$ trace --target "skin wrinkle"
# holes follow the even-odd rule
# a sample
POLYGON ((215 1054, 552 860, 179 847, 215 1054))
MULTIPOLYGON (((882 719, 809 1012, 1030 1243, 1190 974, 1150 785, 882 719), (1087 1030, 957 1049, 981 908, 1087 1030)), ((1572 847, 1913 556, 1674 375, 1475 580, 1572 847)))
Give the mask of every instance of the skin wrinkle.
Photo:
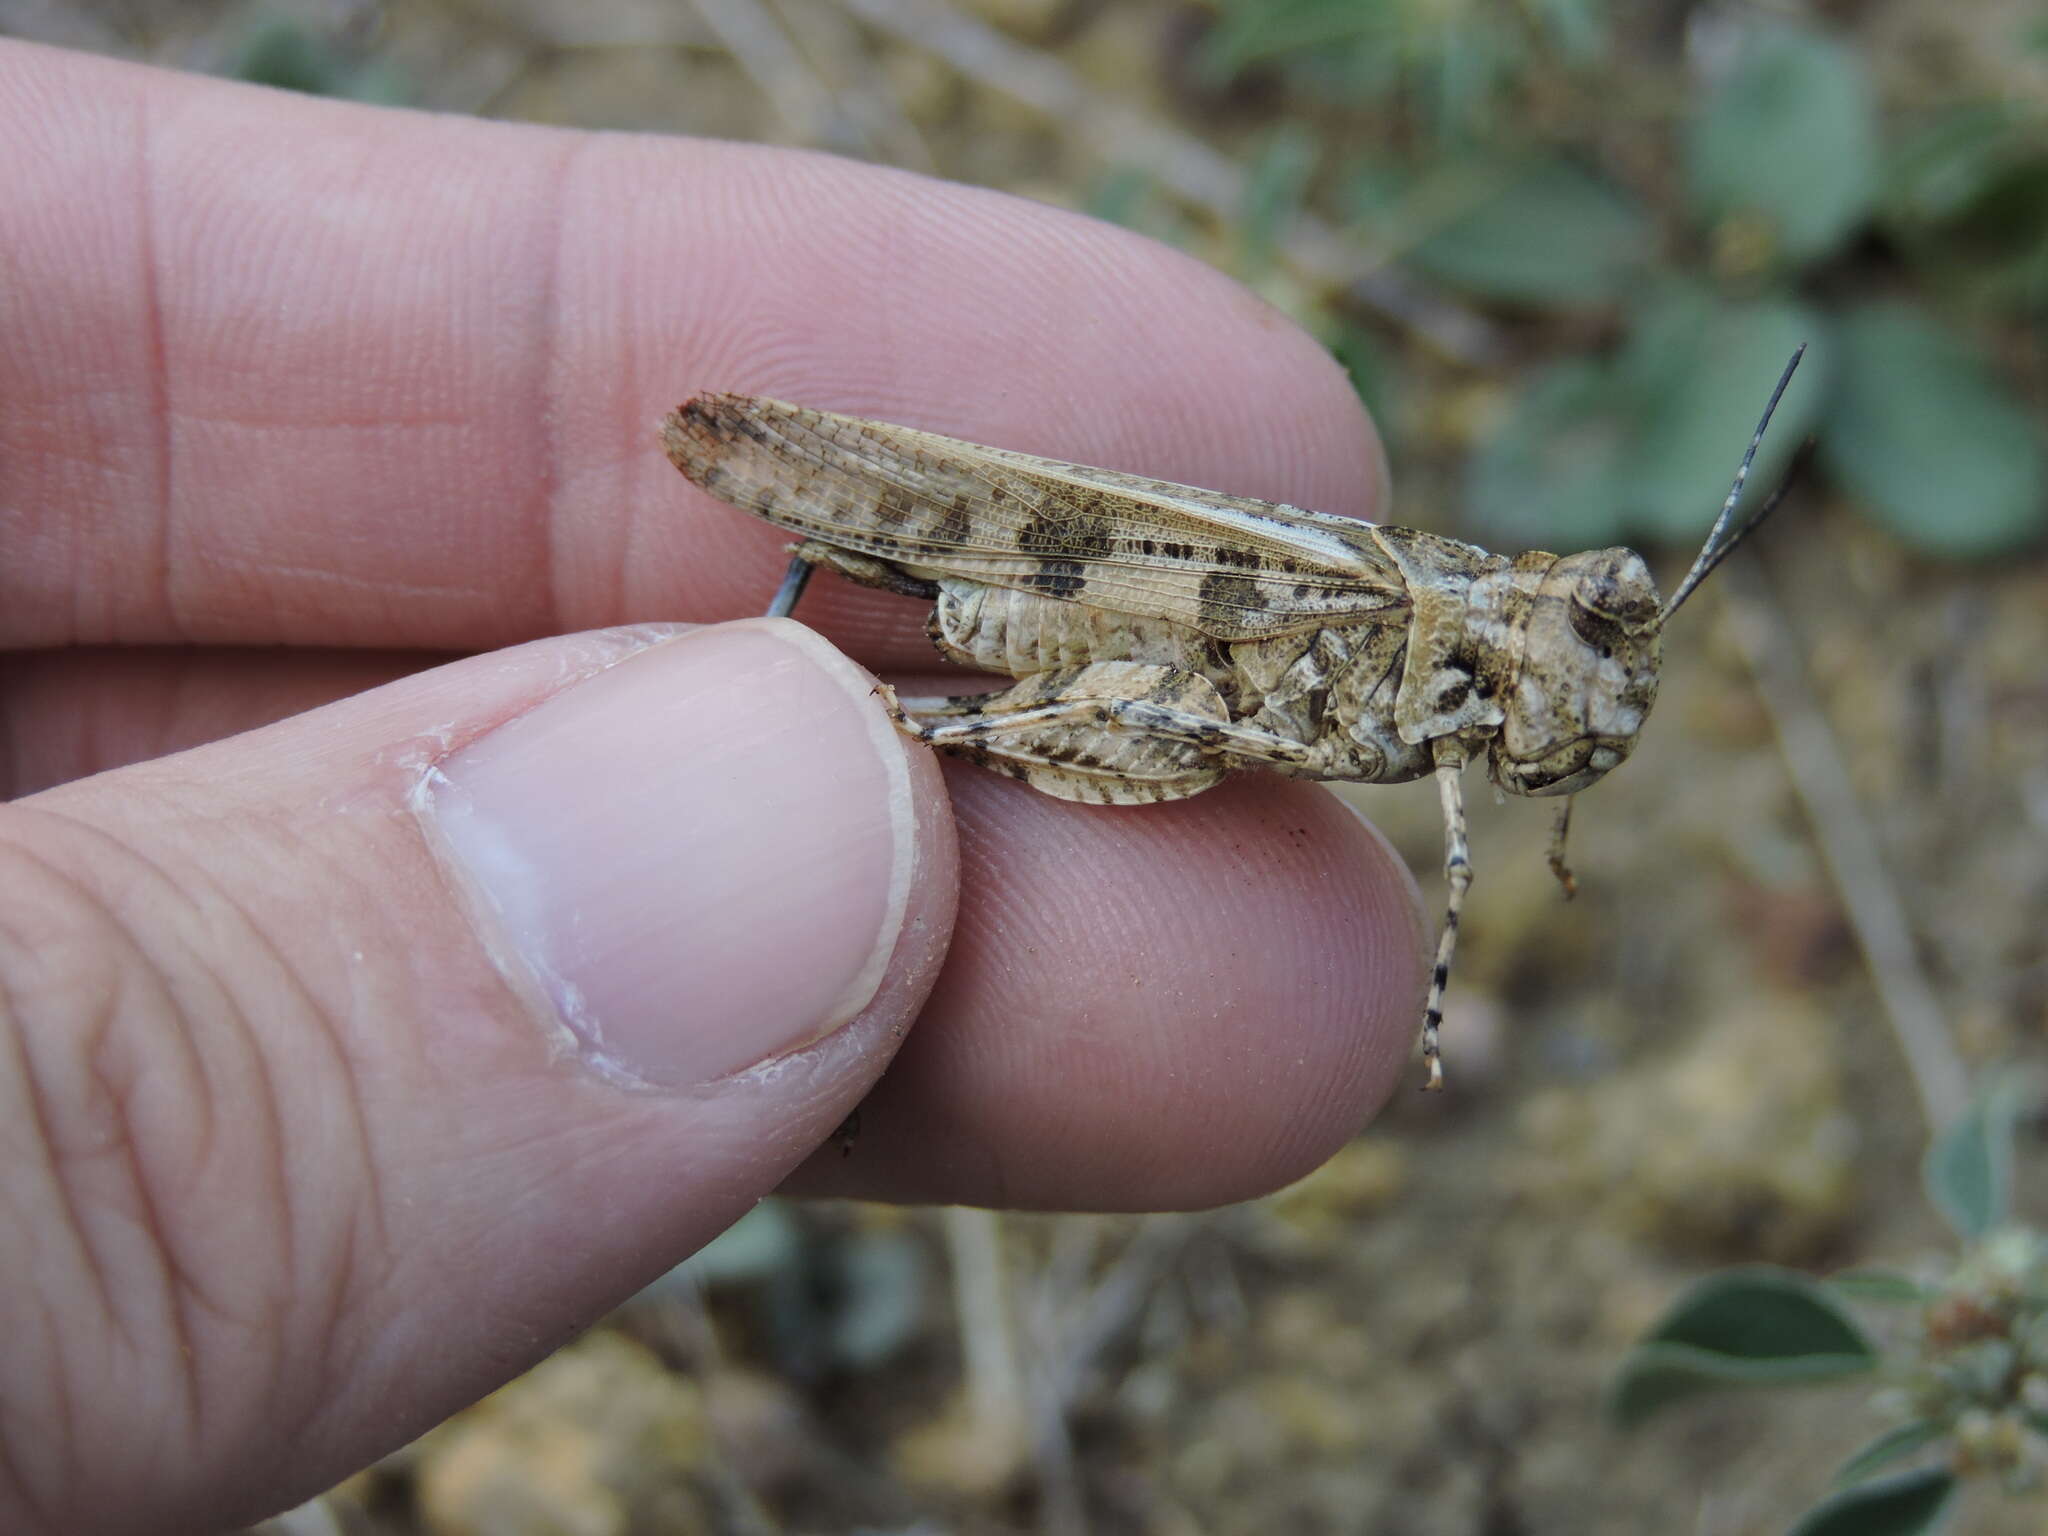
POLYGON ((358 592, 375 601, 397 605, 422 602, 446 602, 465 599, 490 600, 490 589, 451 584, 415 585, 379 579, 374 581, 347 573, 316 567, 264 561, 242 561, 223 559, 210 562, 217 571, 246 573, 257 581, 290 578, 325 584, 330 591, 358 592))
MULTIPOLYGON (((218 1093, 207 1072, 207 1054, 193 1028, 202 1018, 241 1038, 250 1036, 248 1017, 228 986, 203 987, 209 1007, 197 1010, 180 998, 179 969, 145 943, 145 934, 124 921, 112 905, 96 898, 118 953, 135 956, 135 964, 119 969, 131 995, 140 982, 143 1000, 135 1007, 119 997, 96 1041, 94 1078, 103 1083, 129 1166, 128 1182, 151 1250, 158 1258, 171 1332, 186 1368, 177 1373, 184 1392, 187 1431, 199 1436, 204 1396, 197 1367, 205 1355, 194 1346, 196 1317, 246 1330, 247 1326, 209 1287, 171 1238, 176 1226, 163 1216, 180 1205, 179 1191, 158 1188, 182 1174, 187 1179, 206 1165, 221 1122, 218 1093), (183 1048, 184 1121, 177 1168, 166 1166, 155 1148, 146 1152, 137 1133, 133 1100, 140 1077, 133 1066, 116 1063, 110 1053, 135 1054, 138 1026, 155 1042, 171 1041, 183 1048)), ((187 915, 204 923, 207 913, 197 897, 158 862, 77 819, 45 811, 41 812, 91 836, 153 877, 154 886, 184 896, 187 915)), ((209 976, 205 962, 194 952, 200 978, 209 976)))
MULTIPOLYGON (((117 986, 102 998, 91 1027, 63 1032, 57 1043, 87 1066, 80 1105, 91 1105, 83 1119, 95 1127, 111 1126, 127 1169, 126 1192, 140 1208, 127 1214, 138 1217, 157 1261, 157 1300, 165 1304, 187 1411, 196 1411, 198 1381, 190 1365, 195 1359, 185 1313, 172 1282, 178 1271, 146 1189, 145 1160, 135 1145, 122 1078, 134 1075, 113 1070, 107 1049, 117 1030, 122 997, 137 981, 135 967, 118 963, 119 955, 132 952, 124 927, 101 897, 34 851, 13 842, 10 850, 71 894, 112 942, 99 945, 100 952, 114 955, 117 986)), ((37 1057, 23 1034, 27 1084, 43 1145, 49 1149, 47 1164, 62 1209, 79 1241, 81 1263, 96 1290, 104 1323, 133 1359, 152 1358, 158 1352, 145 1348, 107 1283, 108 1265, 79 1213, 89 1200, 104 1206, 104 1197, 87 1197, 63 1171, 82 1156, 96 1169, 104 1165, 109 1150, 100 1137, 76 1154, 58 1148, 50 1127, 56 1122, 46 1108, 54 1090, 36 1069, 37 1057)), ((67 1413, 66 1458, 74 1468, 89 1460, 67 1413)), ((58 1363, 55 1388, 68 1406, 72 1373, 58 1363)), ((95 1379, 97 1371, 77 1372, 81 1380, 95 1379)), ((76 1112, 60 1119, 77 1124, 76 1112)), ((122 1268, 133 1271, 131 1259, 122 1268)))
MULTIPOLYGON (((29 1112, 33 1120, 37 1143, 48 1151, 47 1166, 62 1194, 62 1180, 55 1178, 65 1157, 55 1138, 54 1123, 46 1107, 52 1093, 37 1070, 37 1054, 31 1049, 27 1030, 17 1027, 9 1031, 19 1055, 19 1081, 26 1086, 29 1112)), ((101 1266, 91 1262, 93 1244, 79 1216, 76 1202, 60 1199, 58 1203, 65 1225, 74 1241, 80 1265, 93 1281, 100 1313, 118 1328, 119 1318, 101 1266)), ((98 903, 83 886, 34 851, 10 840, 0 852, 0 858, 19 861, 89 909, 97 909, 98 903)), ((28 968, 20 962, 0 969, 0 983, 9 986, 4 1001, 9 1022, 27 1018, 26 1010, 18 1008, 11 989, 12 978, 28 968)), ((102 995, 96 1014, 103 1016, 112 1010, 112 997, 102 995)), ((9 879, 4 887, 19 893, 27 889, 25 880, 9 879)), ((6 914, 12 909, 0 903, 0 933, 5 931, 6 914)), ((27 954, 34 946, 18 946, 27 954)))
MULTIPOLYGON (((244 1325, 281 1339, 292 1330, 293 1302, 322 1276, 321 1264, 302 1265, 287 1156, 288 1141, 281 1084, 289 1082, 294 1071, 275 1072, 264 1046, 265 1032, 251 1027, 249 1016, 231 989, 222 987, 225 1010, 239 1030, 256 1081, 254 1114, 261 1116, 256 1132, 269 1155, 253 1161, 269 1173, 264 1190, 275 1213, 272 1224, 278 1249, 274 1256, 284 1282, 263 1310, 268 1314, 260 1325, 244 1325)), ((356 1080, 333 1024, 289 959, 287 948, 269 933, 254 909, 237 902, 228 890, 216 883, 212 891, 239 920, 259 956, 267 956, 274 965, 274 980, 281 980, 311 1031, 286 1033, 279 1038, 301 1042, 309 1032, 329 1043, 335 1066, 322 1080, 340 1086, 345 1096, 353 1099, 356 1080)), ((281 1001, 272 1005, 274 1018, 288 1014, 281 1001)), ((229 945, 227 953, 248 953, 242 945, 229 945)))
MULTIPOLYGON (((137 259, 146 320, 146 387, 155 459, 156 593, 158 607, 176 640, 189 641, 190 636, 178 622, 171 573, 174 510, 175 430, 159 252, 156 176, 152 153, 153 106, 149 91, 139 88, 132 92, 135 114, 137 259)), ((91 589, 91 582, 78 579, 71 590, 81 594, 91 589)), ((84 639, 80 625, 74 620, 71 643, 84 639)))
MULTIPOLYGON (((13 994, 11 981, 18 972, 18 964, 0 965, 0 1032, 13 1058, 7 1080, 24 1085, 35 1144, 46 1150, 42 1165, 56 1186, 58 1219, 71 1242, 75 1264, 96 1287, 99 1314, 111 1320, 114 1311, 99 1267, 88 1262, 89 1246, 72 1202, 62 1198, 62 1181, 55 1178, 56 1152, 50 1121, 13 994)), ((10 1505, 26 1511, 42 1526, 52 1526, 50 1511, 34 1488, 26 1465, 14 1456, 14 1436, 0 1432, 0 1508, 10 1505)), ((69 1373, 60 1359, 45 1354, 42 1358, 47 1413, 44 1419, 60 1448, 79 1445, 69 1373)), ((51 1300, 39 1293, 32 1298, 42 1326, 29 1328, 27 1336, 53 1344, 73 1335, 58 1323, 51 1300)), ((0 905, 0 945, 5 945, 9 936, 6 905, 0 905)), ((59 1235, 44 1228, 41 1243, 54 1243, 59 1235)))
MULTIPOLYGON (((330 1031, 337 1057, 346 1075, 346 1090, 342 1097, 349 1117, 349 1145, 357 1151, 355 1177, 360 1186, 359 1198, 349 1202, 342 1222, 339 1261, 334 1267, 333 1304, 326 1322, 317 1332, 324 1345, 340 1338, 347 1300, 367 1276, 360 1253, 363 1240, 358 1229, 367 1221, 372 1245, 385 1261, 377 1267, 379 1278, 390 1273, 391 1235, 384 1221, 385 1175, 375 1152, 363 1082, 354 1068, 354 1058, 341 1035, 330 1031)), ((366 1303, 378 1293, 379 1287, 371 1285, 357 1303, 366 1303)), ((351 1002, 359 1002, 352 985, 351 1002)))
MULTIPOLYGON (((24 1512, 35 1527, 55 1530, 53 1511, 32 1488, 24 1464, 15 1456, 15 1436, 5 1432, 6 1422, 0 1418, 0 1510, 15 1509, 24 1512)), ((79 1439, 74 1426, 73 1401, 64 1372, 53 1371, 45 1403, 50 1411, 40 1422, 53 1425, 56 1437, 60 1444, 75 1445, 79 1439)), ((45 1338, 57 1337, 63 1324, 47 1301, 37 1298, 38 1335, 45 1338)), ((7 1022, 0 1017, 0 1028, 7 1022)))
MULTIPOLYGON (((231 907, 251 935, 278 963, 278 974, 297 994, 308 1029, 290 1035, 301 1043, 314 1032, 330 1044, 337 1067, 321 1080, 341 1085, 353 1133, 348 1140, 362 1173, 359 1198, 349 1202, 343 1217, 345 1263, 330 1264, 333 1243, 323 1244, 313 1264, 301 1265, 285 1167, 287 1160, 279 1097, 273 1092, 265 1115, 264 1146, 271 1152, 264 1164, 275 1171, 276 1218, 270 1226, 284 1249, 278 1260, 284 1282, 265 1322, 236 1321, 239 1331, 257 1333, 294 1359, 310 1350, 311 1359, 298 1362, 290 1375, 272 1373, 277 1392, 264 1414, 265 1422, 284 1421, 293 1433, 306 1432, 342 1411, 339 1404, 302 1396, 294 1400, 288 1391, 296 1382, 321 1379, 320 1369, 354 1353, 348 1322, 374 1303, 378 1290, 356 1294, 359 1277, 365 1277, 356 1234, 366 1206, 377 1234, 376 1250, 389 1257, 390 1245, 378 1203, 383 1182, 371 1146, 361 1088, 339 1021, 316 1002, 254 913, 235 904, 231 907), (306 1306, 307 1297, 317 1297, 320 1305, 306 1306), (304 1284, 324 1278, 323 1285, 304 1284)), ((249 1054, 266 1088, 276 1080, 255 1036, 251 1035, 249 1054)), ((323 1146, 322 1166, 330 1170, 337 1154, 333 1146, 323 1146)), ((335 1368, 331 1379, 346 1380, 347 1371, 335 1368)), ((345 879, 346 866, 334 873, 345 879)))
MULTIPOLYGON (((102 1068, 106 1049, 113 1047, 121 1027, 117 1016, 95 1034, 101 1049, 93 1051, 94 1075, 103 1083, 103 1095, 112 1107, 112 1120, 123 1129, 117 1140, 126 1153, 128 1186, 149 1251, 157 1256, 169 1338, 182 1365, 175 1371, 176 1385, 182 1388, 185 1431, 195 1436, 201 1431, 203 1394, 199 1378, 202 1354, 195 1346, 194 1312, 221 1317, 220 1309, 208 1302, 201 1287, 170 1239, 172 1228, 164 1219, 166 1208, 176 1209, 176 1197, 160 1202, 151 1172, 151 1158, 143 1152, 134 1133, 133 1082, 117 1087, 111 1063, 102 1068)), ((214 1111, 205 1089, 203 1071, 190 1074, 197 1080, 192 1098, 202 1119, 210 1124, 214 1111)), ((183 1023, 171 1003, 173 1021, 183 1023)))
MULTIPOLYGON (((369 1267, 363 1260, 358 1234, 366 1204, 374 1210, 373 1202, 350 1201, 346 1207, 333 1240, 327 1246, 324 1282, 314 1294, 317 1304, 302 1306, 301 1313, 310 1339, 307 1358, 298 1373, 302 1378, 340 1383, 350 1380, 349 1319, 354 1312, 373 1309, 383 1289, 373 1283, 369 1267)), ((347 1396, 340 1392, 306 1397, 291 1418, 294 1440, 320 1433, 322 1421, 346 1410, 333 1400, 347 1396)), ((388 1255, 389 1244, 379 1242, 378 1249, 388 1255)), ((275 1385, 282 1390, 287 1384, 281 1379, 275 1385)))
POLYGON ((572 627, 566 617, 572 608, 561 588, 564 546, 574 537, 577 521, 560 503, 564 442, 559 430, 561 387, 558 381, 564 349, 563 283, 566 264, 564 245, 569 233, 568 206, 579 168, 596 137, 573 134, 554 152, 541 185, 539 228, 547 237, 535 313, 531 391, 537 438, 532 522, 540 531, 540 545, 546 552, 542 624, 549 634, 572 627))
MULTIPOLYGON (((358 1288, 373 1277, 363 1261, 359 1229, 367 1217, 383 1274, 389 1274, 392 1247, 382 1216, 385 1180, 374 1147, 363 1089, 343 1022, 316 1001, 311 988, 288 962, 286 950, 267 933, 258 914, 242 910, 243 920, 276 960, 280 977, 297 993, 305 1019, 328 1049, 332 1066, 322 1079, 337 1086, 348 1120, 346 1145, 352 1153, 354 1197, 345 1204, 339 1235, 320 1245, 313 1263, 301 1266, 286 1169, 285 1132, 278 1113, 281 1098, 273 1092, 267 1118, 268 1142, 276 1148, 278 1229, 282 1243, 283 1298, 317 1299, 318 1305, 285 1306, 279 1318, 279 1334, 289 1334, 291 1350, 311 1347, 312 1361, 298 1375, 321 1379, 323 1366, 335 1381, 347 1378, 339 1362, 351 1348, 348 1323, 381 1293, 374 1285, 358 1295, 358 1288)), ((309 1429, 327 1413, 328 1405, 309 1399, 284 1410, 301 1431, 309 1429)), ((352 877, 350 864, 326 865, 326 872, 374 910, 374 894, 352 877)), ((322 1147, 322 1168, 331 1173, 341 1155, 332 1138, 322 1147)), ((274 1080, 258 1043, 251 1046, 267 1088, 274 1080)), ((288 827, 279 826, 278 848, 288 851, 294 843, 288 827)))
MULTIPOLYGON (((295 1343, 301 1338, 303 1317, 294 1304, 301 1292, 295 1283, 286 1283, 275 1303, 260 1303, 260 1314, 244 1317, 224 1300, 210 1296, 203 1276, 186 1263, 169 1240, 160 1212, 176 1198, 161 1193, 157 1157, 145 1154, 130 1129, 119 1138, 129 1150, 130 1185, 164 1274, 163 1287, 182 1361, 197 1361, 195 1316, 204 1316, 240 1335, 253 1336, 275 1348, 288 1337, 295 1343)), ((273 1173, 266 1183, 274 1198, 275 1214, 265 1230, 285 1247, 277 1265, 288 1282, 298 1270, 293 1213, 283 1172, 286 1161, 277 1082, 244 1006, 231 989, 216 983, 202 1016, 213 1023, 233 1022, 232 1036, 242 1044, 236 1058, 257 1076, 262 1125, 254 1128, 262 1144, 252 1159, 273 1173)), ((244 930, 226 951, 242 955, 268 953, 277 963, 275 973, 297 992, 304 1016, 332 1040, 337 1032, 286 962, 282 951, 251 913, 209 880, 214 902, 187 901, 202 925, 216 929, 225 914, 244 930)), ((218 1114, 203 1051, 193 1043, 190 1104, 198 1105, 205 1123, 199 1135, 181 1151, 180 1164, 200 1169, 210 1158, 218 1114)), ((176 989, 156 986, 154 1038, 191 1042, 190 1022, 200 1015, 177 999, 176 989)), ((115 1110, 115 1122, 126 1129, 134 1124, 128 1090, 120 1086, 121 1072, 104 1065, 94 1072, 115 1110)), ((192 971, 131 941, 121 947, 144 957, 138 971, 151 982, 192 971)), ((186 1395, 187 1427, 195 1437, 203 1436, 201 1409, 205 1397, 194 1370, 180 1372, 186 1395)), ((113 846, 173 889, 184 890, 163 867, 116 842, 113 846)), ((270 1412, 302 1420, 318 1416, 319 1404, 308 1402, 291 1409, 275 1403, 270 1412)), ((339 1050, 342 1071, 327 1078, 357 1087, 344 1050, 339 1050)), ((100 904, 109 932, 129 932, 112 911, 100 904)), ((97 830, 59 813, 43 811, 43 815, 91 833, 97 830)), ((106 1033, 107 1044, 120 1041, 119 1008, 106 1033)), ((250 1106, 240 1104, 236 1116, 237 1127, 250 1127, 250 1106)), ((333 1312, 343 1313, 342 1293, 335 1290, 333 1312)), ((281 1388, 305 1377, 276 1378, 281 1388)), ((187 953, 204 974, 204 963, 196 953, 187 953)), ((133 979, 139 968, 130 967, 121 973, 133 979)), ((93 1052, 96 1060, 104 1059, 104 1045, 93 1052)))

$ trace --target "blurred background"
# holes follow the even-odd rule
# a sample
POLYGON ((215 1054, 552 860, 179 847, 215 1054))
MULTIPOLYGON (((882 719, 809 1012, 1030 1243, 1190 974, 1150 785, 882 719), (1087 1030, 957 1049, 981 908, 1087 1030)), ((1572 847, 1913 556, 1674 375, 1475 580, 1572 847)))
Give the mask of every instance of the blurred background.
MULTIPOLYGON (((1445 1034, 1453 1091, 1407 1094, 1332 1164, 1275 1198, 1199 1217, 1029 1217, 771 1202, 587 1339, 276 1528, 312 1533, 974 1532, 1768 1533, 1789 1530, 1853 1449, 1929 1405, 1869 1376, 1820 1392, 1701 1396, 1630 1429, 1630 1352, 1692 1281, 1730 1264, 1769 1263, 1821 1274, 1882 1262, 1936 1280, 1998 1213, 1945 1221, 1921 1191, 1922 1150, 1980 1085, 2048 1055, 2048 16, 2036 0, 1841 0, 1823 5, 1464 0, 291 0, 229 6, 150 0, 0 0, 0 32, 308 91, 510 119, 805 144, 1076 207, 1170 241, 1233 273, 1328 342, 1383 425, 1396 470, 1398 519, 1506 550, 1636 543, 1669 585, 1697 548, 1786 356, 1811 343, 1757 477, 1773 484, 1802 440, 1813 444, 1785 510, 1673 626, 1659 714, 1633 764, 1582 802, 1573 842, 1582 895, 1563 905, 1546 870, 1543 806, 1475 806, 1479 870, 1445 1034)), ((1947 1365, 1944 1431, 1926 1459, 1972 1475, 1954 1530, 2040 1532, 2048 1331, 2022 1338, 2009 1310, 1980 1382, 1947 1365)), ((1360 793, 1438 898, 1441 841, 1429 784, 1360 793)), ((2014 1126, 2017 1209, 2038 1219, 2043 1117, 2023 1092, 1988 1119, 2014 1126)), ((1925 1364, 1935 1309, 1917 1292, 1870 1334, 1925 1364)), ((2024 1248, 2007 1301, 2048 1302, 2048 1271, 2024 1248)), ((1867 1514, 1840 1532, 1931 1529, 1867 1514)))

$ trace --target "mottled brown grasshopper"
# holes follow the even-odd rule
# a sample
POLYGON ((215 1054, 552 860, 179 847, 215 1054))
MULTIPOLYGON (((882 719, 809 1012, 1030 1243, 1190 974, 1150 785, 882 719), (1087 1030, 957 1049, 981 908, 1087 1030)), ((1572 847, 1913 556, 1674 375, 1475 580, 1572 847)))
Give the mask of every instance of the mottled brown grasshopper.
POLYGON ((1310 779, 1395 783, 1435 774, 1445 817, 1448 902, 1421 1035, 1431 1089, 1442 1083, 1437 1041, 1442 1002, 1471 871, 1459 773, 1483 755, 1495 785, 1516 795, 1563 796, 1550 861, 1568 896, 1574 887, 1563 857, 1572 796, 1629 756, 1657 692, 1662 626, 1777 502, 1735 528, 1733 516, 1765 429, 1800 359, 1796 353, 1778 383, 1704 548, 1670 601, 1661 602, 1643 558, 1628 549, 1502 557, 1448 538, 977 445, 907 428, 735 394, 699 394, 662 422, 666 453, 688 478, 724 501, 802 536, 770 613, 787 615, 814 567, 935 604, 927 632, 948 660, 1019 679, 1011 688, 966 697, 884 698, 905 733, 1066 799, 1110 805, 1192 796, 1239 769, 1263 768, 1310 779))

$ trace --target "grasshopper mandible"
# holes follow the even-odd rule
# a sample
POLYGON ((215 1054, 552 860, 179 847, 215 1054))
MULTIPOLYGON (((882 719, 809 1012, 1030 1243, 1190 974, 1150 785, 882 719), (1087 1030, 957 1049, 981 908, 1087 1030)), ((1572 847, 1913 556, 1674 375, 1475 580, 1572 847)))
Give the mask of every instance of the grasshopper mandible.
POLYGON ((1508 558, 1424 531, 1377 524, 954 440, 922 431, 736 394, 699 394, 662 421, 664 449, 685 476, 718 498, 801 536, 771 614, 788 615, 814 567, 935 604, 926 631, 948 660, 1018 679, 1007 689, 961 697, 883 698, 903 732, 1064 799, 1105 804, 1157 802, 1196 794, 1242 768, 1314 779, 1390 784, 1435 775, 1445 823, 1448 900, 1421 1032, 1429 1089, 1442 1085, 1437 1032, 1471 870, 1460 771, 1482 755, 1498 788, 1518 795, 1560 797, 1549 862, 1569 897, 1575 886, 1563 857, 1572 797, 1629 757, 1657 692, 1662 627, 1698 585, 1774 508, 1777 494, 1738 528, 1733 516, 1765 430, 1805 350, 1800 348, 1781 375, 1702 551, 1670 600, 1661 602, 1643 557, 1626 548, 1508 558))

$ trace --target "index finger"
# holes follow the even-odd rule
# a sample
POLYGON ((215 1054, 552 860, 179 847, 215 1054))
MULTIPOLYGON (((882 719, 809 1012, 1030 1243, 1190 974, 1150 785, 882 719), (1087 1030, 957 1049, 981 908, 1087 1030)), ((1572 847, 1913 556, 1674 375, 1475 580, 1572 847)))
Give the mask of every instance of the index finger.
MULTIPOLYGON (((1311 339, 1228 279, 1175 252, 1113 227, 1020 200, 814 155, 744 146, 515 127, 320 101, 0 43, 0 127, 35 151, 0 162, 0 198, 11 211, 0 354, 0 500, 14 557, 0 577, 0 644, 210 643, 477 649, 547 633, 650 618, 720 619, 759 610, 779 566, 781 537, 685 486, 659 455, 652 423, 700 387, 758 392, 1040 453, 1342 512, 1372 514, 1384 473, 1377 443, 1340 371, 1311 339)), ((840 589, 807 601, 805 617, 877 665, 929 656, 904 604, 840 589)))

